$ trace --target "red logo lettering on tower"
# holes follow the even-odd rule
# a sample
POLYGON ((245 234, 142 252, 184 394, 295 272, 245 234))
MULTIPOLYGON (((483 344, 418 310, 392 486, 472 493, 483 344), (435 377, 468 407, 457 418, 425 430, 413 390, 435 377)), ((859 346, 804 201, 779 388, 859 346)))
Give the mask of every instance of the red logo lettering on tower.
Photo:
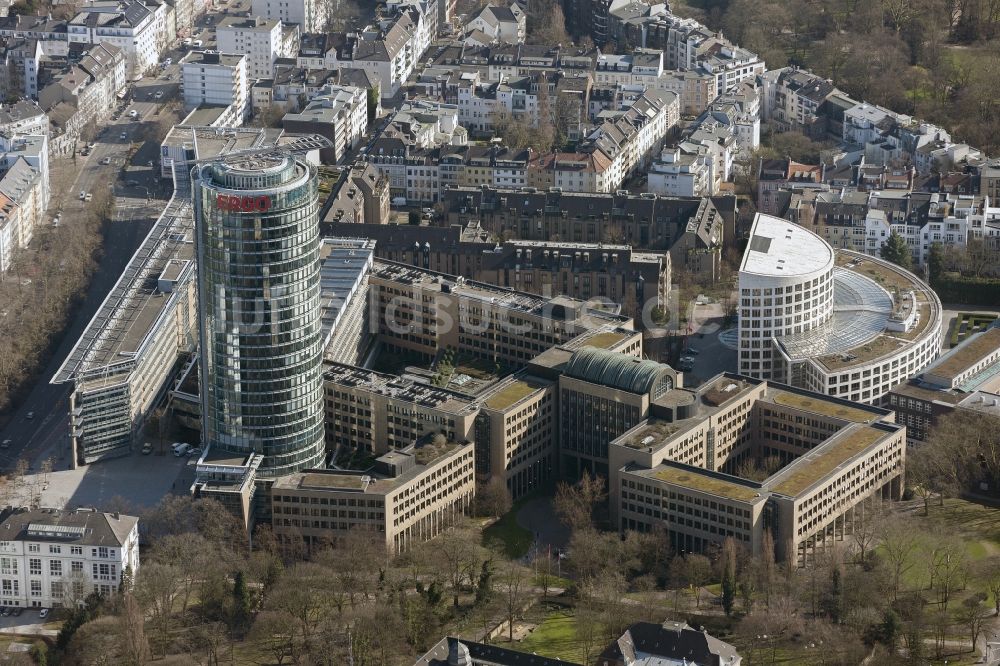
POLYGON ((240 196, 221 194, 217 194, 217 209, 229 212, 258 213, 269 211, 271 205, 271 198, 265 195, 253 196, 240 196))

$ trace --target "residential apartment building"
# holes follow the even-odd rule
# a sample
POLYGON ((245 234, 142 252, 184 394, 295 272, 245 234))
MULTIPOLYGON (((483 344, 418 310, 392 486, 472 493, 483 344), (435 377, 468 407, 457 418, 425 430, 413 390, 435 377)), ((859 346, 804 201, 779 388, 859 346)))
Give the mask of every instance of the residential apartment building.
POLYGON ((834 251, 824 240, 806 229, 783 219, 757 214, 739 272, 739 357, 741 374, 777 381, 856 402, 879 405, 888 390, 927 367, 940 351, 941 305, 937 295, 914 275, 886 261, 846 250, 834 251))
POLYGON ((247 61, 247 75, 249 79, 265 79, 273 77, 275 61, 281 57, 294 57, 298 51, 298 45, 294 42, 294 49, 286 49, 286 37, 281 21, 273 18, 225 16, 215 26, 219 52, 229 54, 245 54, 247 61))
POLYGON ((611 161, 608 169, 609 175, 603 183, 606 188, 595 191, 609 192, 616 190, 626 178, 644 169, 661 147, 669 129, 675 126, 679 120, 679 101, 675 94, 653 91, 647 91, 625 111, 606 120, 581 143, 579 151, 585 153, 600 151, 611 161))
POLYGON ((240 126, 249 116, 250 112, 247 56, 242 53, 232 54, 201 51, 191 51, 181 59, 181 77, 185 111, 189 112, 202 105, 232 107, 232 122, 223 123, 230 126, 240 126))
POLYGON ((69 44, 103 44, 119 48, 124 54, 130 75, 144 73, 159 62, 159 55, 167 44, 167 21, 168 5, 160 3, 146 5, 142 0, 124 0, 92 3, 74 16, 67 26, 69 44))
POLYGON ((342 236, 356 236, 352 233, 332 232, 333 226, 349 225, 383 225, 389 221, 390 204, 389 183, 388 178, 369 162, 359 161, 352 166, 348 177, 343 180, 335 196, 331 196, 331 202, 325 209, 321 224, 324 229, 324 235, 342 236))
POLYGON ((808 165, 795 162, 788 158, 782 159, 761 159, 758 170, 758 209, 761 213, 769 215, 782 215, 790 197, 788 190, 793 187, 798 189, 813 188, 824 189, 825 169, 824 165, 808 165))
POLYGON ((322 93, 313 98, 301 111, 286 113, 281 121, 286 131, 305 134, 316 134, 328 138, 333 146, 320 151, 320 159, 326 164, 336 164, 343 160, 347 152, 357 147, 367 128, 368 123, 366 91, 352 86, 326 85, 323 89, 322 93))
MULTIPOLYGON (((711 199, 712 209, 702 206, 702 198, 669 197, 648 193, 639 194, 571 193, 553 189, 548 191, 481 188, 455 188, 446 192, 443 202, 448 223, 467 226, 469 222, 480 222, 484 230, 502 237, 544 242, 627 244, 647 251, 668 250, 689 232, 688 227, 691 220, 714 210, 720 215, 723 227, 722 240, 735 238, 735 200, 731 197, 716 197, 711 199)), ((712 249, 706 245, 692 249, 712 249)), ((704 228, 704 223, 698 223, 695 228, 704 228)))
POLYGON ((195 34, 198 21, 204 16, 210 4, 204 0, 173 0, 167 4, 171 4, 173 8, 174 24, 174 30, 177 38, 185 38, 190 37, 195 34))
POLYGON ((272 527, 279 540, 300 540, 311 546, 336 541, 351 531, 366 530, 384 543, 388 553, 398 554, 439 534, 453 524, 471 505, 475 491, 474 447, 471 443, 429 438, 403 449, 390 451, 377 459, 370 471, 351 472, 322 469, 306 470, 276 479, 271 490, 272 527))
POLYGON ((716 377, 695 390, 674 391, 652 406, 652 417, 622 435, 610 445, 611 475, 609 480, 612 520, 622 531, 665 529, 673 549, 701 553, 731 537, 752 553, 759 553, 766 530, 772 533, 778 558, 802 565, 815 559, 819 551, 846 537, 873 498, 900 498, 904 487, 905 427, 896 424, 890 411, 729 373, 716 377), (738 470, 758 465, 766 458, 780 461, 781 467, 758 482, 741 477, 738 470))
POLYGON ((0 105, 0 132, 9 136, 14 134, 37 135, 49 135, 49 121, 44 110, 34 100, 22 99, 14 103, 0 105))
POLYGON ((0 134, 0 192, 0 274, 8 270, 17 250, 26 247, 31 240, 36 227, 43 222, 50 197, 48 143, 48 137, 44 135, 15 135, 8 137, 0 134))
MULTIPOLYGON (((390 18, 385 27, 365 30, 348 46, 351 66, 368 71, 379 84, 382 99, 394 96, 413 72, 417 63, 430 43, 429 22, 433 17, 422 14, 418 8, 410 6, 403 9, 390 18)), ((436 8, 433 20, 435 24, 434 32, 436 36, 436 8)))
POLYGON ((467 22, 465 27, 467 31, 478 31, 484 34, 492 41, 504 42, 510 44, 516 44, 524 42, 526 34, 526 14, 519 4, 513 2, 508 6, 500 6, 489 4, 482 8, 472 19, 467 22))
POLYGON ((45 209, 41 196, 41 173, 22 160, 0 171, 0 273, 7 271, 10 267, 16 250, 26 247, 30 241, 35 227, 40 222, 45 209))
POLYGON ((714 162, 704 151, 690 152, 682 151, 680 147, 669 147, 663 149, 659 157, 651 165, 648 174, 648 192, 670 196, 697 197, 714 195, 715 180, 712 176, 714 162))
POLYGON ((886 405, 897 413, 897 421, 906 426, 908 440, 915 443, 926 441, 930 431, 942 416, 964 411, 985 413, 1000 417, 1000 328, 993 327, 970 337, 946 352, 922 372, 893 388, 887 396, 886 405))
POLYGON ((8 509, 0 515, 0 604, 17 607, 60 607, 81 604, 87 595, 95 593, 108 597, 118 592, 125 571, 134 578, 139 569, 139 534, 137 517, 86 509, 68 511, 53 509, 8 509))
POLYGON ((329 4, 318 0, 290 0, 286 1, 270 0, 253 0, 251 7, 252 15, 280 21, 287 24, 297 24, 301 33, 320 33, 325 31, 329 18, 329 4))
POLYGON ((109 44, 97 44, 88 48, 79 59, 49 70, 45 76, 39 79, 40 88, 38 95, 39 104, 49 115, 52 124, 59 134, 58 141, 62 143, 75 141, 84 126, 90 123, 104 123, 109 117, 127 83, 128 63, 123 50, 109 44))
POLYGON ((764 72, 760 77, 762 94, 762 119, 774 125, 776 131, 798 131, 817 137, 825 135, 827 131, 826 125, 819 113, 820 106, 837 90, 830 81, 817 76, 808 71, 789 67, 764 72))

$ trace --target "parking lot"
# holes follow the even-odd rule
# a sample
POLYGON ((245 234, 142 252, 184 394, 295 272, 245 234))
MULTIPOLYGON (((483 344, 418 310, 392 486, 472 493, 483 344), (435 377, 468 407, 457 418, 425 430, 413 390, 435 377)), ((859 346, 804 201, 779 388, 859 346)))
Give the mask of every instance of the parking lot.
POLYGON ((25 608, 19 616, 9 615, 0 617, 0 634, 28 635, 53 637, 57 635, 60 624, 51 611, 46 619, 39 618, 39 608, 25 608))

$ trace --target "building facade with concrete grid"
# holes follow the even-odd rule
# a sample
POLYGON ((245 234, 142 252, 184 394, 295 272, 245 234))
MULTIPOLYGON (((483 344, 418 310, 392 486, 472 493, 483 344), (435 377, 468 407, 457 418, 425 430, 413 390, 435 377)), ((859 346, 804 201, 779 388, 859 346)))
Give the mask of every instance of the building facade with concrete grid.
POLYGON ((278 478, 271 489, 272 524, 275 535, 282 540, 302 540, 309 546, 336 541, 352 531, 366 530, 384 543, 390 553, 400 553, 439 534, 453 524, 470 506, 475 494, 474 445, 449 442, 445 437, 430 437, 402 449, 390 451, 378 458, 370 471, 350 472, 327 469, 306 470, 278 478))
POLYGON ((621 529, 665 529, 675 551, 703 552, 731 537, 753 553, 759 553, 765 532, 772 533, 777 556, 804 563, 820 548, 849 533, 865 503, 877 498, 900 499, 903 487, 906 446, 905 427, 895 424, 892 411, 734 374, 722 374, 695 390, 675 391, 671 399, 654 403, 647 419, 611 443, 609 490, 612 520, 621 529))

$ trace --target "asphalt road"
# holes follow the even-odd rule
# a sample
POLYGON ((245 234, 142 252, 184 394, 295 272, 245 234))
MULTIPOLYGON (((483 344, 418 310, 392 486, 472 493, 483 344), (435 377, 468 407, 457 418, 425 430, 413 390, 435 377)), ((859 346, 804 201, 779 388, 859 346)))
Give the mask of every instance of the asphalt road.
MULTIPOLYGON (((104 241, 102 257, 85 295, 55 351, 48 359, 35 385, 0 433, 0 441, 11 440, 6 448, 0 448, 0 467, 11 469, 19 458, 28 459, 31 469, 37 470, 43 460, 51 456, 58 470, 70 465, 68 415, 70 386, 49 383, 147 233, 164 205, 166 186, 156 176, 155 168, 137 160, 126 166, 124 179, 120 174, 133 140, 139 137, 142 128, 123 114, 121 119, 106 126, 89 156, 76 155, 75 159, 53 160, 53 171, 69 174, 72 180, 68 188, 53 181, 54 196, 49 209, 49 218, 61 211, 60 225, 70 225, 84 210, 85 203, 79 199, 79 192, 91 192, 100 187, 114 186, 118 207, 115 220, 109 225, 104 241), (137 186, 124 186, 126 180, 136 180, 137 186), (100 164, 106 157, 111 161, 108 165, 100 164), (127 139, 120 139, 123 131, 127 139)), ((154 101, 138 101, 128 107, 138 109, 144 121, 154 116, 159 105, 154 101)), ((139 154, 159 153, 144 149, 139 154)))

